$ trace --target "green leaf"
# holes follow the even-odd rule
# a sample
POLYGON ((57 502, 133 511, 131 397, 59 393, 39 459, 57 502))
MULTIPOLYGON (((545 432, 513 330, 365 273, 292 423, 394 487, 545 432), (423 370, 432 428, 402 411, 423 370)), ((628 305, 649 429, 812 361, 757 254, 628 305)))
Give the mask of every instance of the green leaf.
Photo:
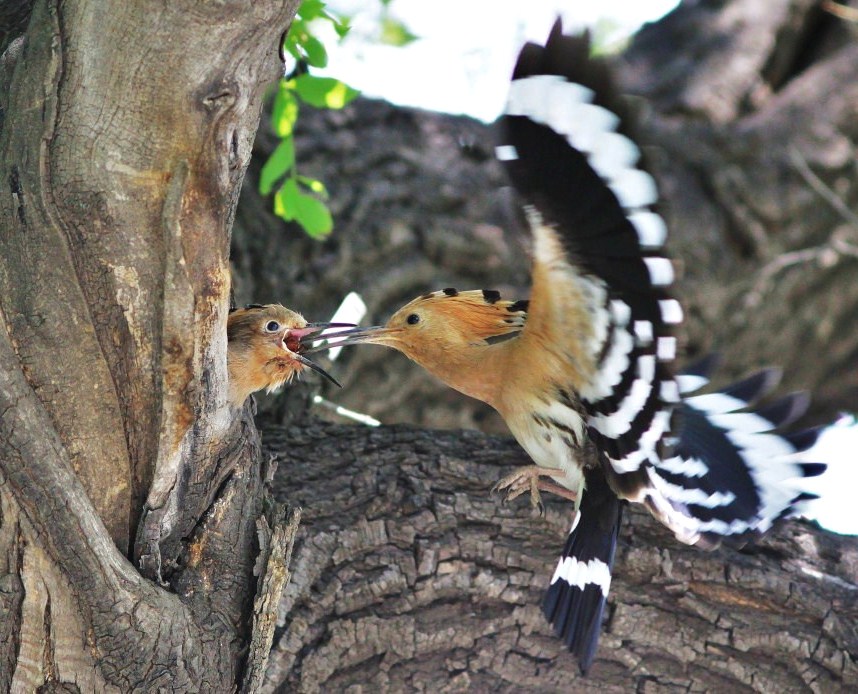
POLYGON ((314 193, 318 195, 323 199, 327 199, 329 196, 328 192, 322 181, 309 177, 298 174, 297 179, 299 183, 307 188, 314 193))
POLYGON ((337 109, 342 108, 356 97, 359 92, 339 80, 327 77, 317 77, 306 73, 295 78, 295 89, 299 97, 307 103, 315 107, 337 109))
POLYGON ((295 216, 297 221, 311 237, 318 239, 326 238, 331 232, 333 228, 333 220, 330 212, 324 203, 309 195, 301 194, 298 200, 298 208, 295 216))
POLYGON ((324 46, 320 40, 314 36, 308 35, 304 41, 302 47, 308 63, 314 67, 324 68, 327 64, 328 60, 327 52, 324 46))
POLYGON ((382 17, 379 38, 380 43, 397 47, 403 47, 415 41, 420 37, 411 32, 401 21, 388 17, 382 17))
POLYGON ((282 138, 291 136, 298 114, 299 108, 298 102, 294 94, 294 83, 281 79, 278 88, 272 108, 272 125, 277 135, 282 138))
POLYGON ((260 172, 259 187, 261 195, 268 195, 272 190, 276 182, 292 170, 295 164, 295 157, 294 140, 291 136, 281 141, 264 164, 260 172))
POLYGON ((274 195, 274 213, 286 221, 291 221, 295 219, 295 211, 297 207, 296 199, 299 194, 298 187, 294 180, 290 178, 286 180, 284 184, 274 195))
POLYGON ((321 16, 326 16, 325 8, 326 6, 322 0, 303 0, 297 11, 297 15, 306 20, 311 20, 321 16))
POLYGON ((329 17, 333 23, 334 30, 337 34, 339 39, 343 39, 348 34, 351 29, 351 18, 344 15, 338 18, 331 16, 329 17))
POLYGON ((286 221, 295 221, 303 227, 307 234, 314 238, 320 239, 329 235, 333 227, 333 220, 330 212, 325 204, 315 198, 300 191, 298 185, 294 179, 288 179, 275 195, 274 202, 275 213, 286 221))
MULTIPOLYGON (((285 220, 298 222, 311 237, 323 238, 331 232, 333 225, 332 215, 323 200, 328 198, 327 189, 321 181, 310 177, 298 175, 296 170, 293 131, 299 109, 299 99, 313 106, 321 108, 342 108, 358 95, 357 91, 337 79, 316 77, 306 73, 306 67, 325 67, 328 62, 327 50, 314 31, 318 21, 330 22, 340 40, 349 32, 351 21, 349 17, 328 11, 324 0, 303 0, 284 40, 283 48, 298 60, 303 73, 289 80, 280 80, 272 109, 272 126, 282 140, 261 169, 259 186, 262 194, 269 194, 282 180, 282 184, 274 193, 273 205, 275 214, 285 220)), ((400 32, 401 45, 411 40, 409 32, 399 25, 404 31, 400 32)), ((391 0, 381 0, 385 7, 391 0)))
POLYGON ((284 42, 285 47, 294 57, 299 58, 304 57, 298 47, 303 43, 304 38, 307 34, 306 23, 298 17, 295 17, 290 27, 284 42))

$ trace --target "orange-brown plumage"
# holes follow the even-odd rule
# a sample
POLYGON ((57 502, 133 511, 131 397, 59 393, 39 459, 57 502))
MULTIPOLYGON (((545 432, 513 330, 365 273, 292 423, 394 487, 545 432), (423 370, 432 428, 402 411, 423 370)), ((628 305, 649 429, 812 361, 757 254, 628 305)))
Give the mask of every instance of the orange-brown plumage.
POLYGON ((385 326, 364 330, 348 339, 348 343, 358 342, 384 345, 398 350, 458 391, 497 407, 507 371, 511 345, 524 327, 526 312, 525 302, 502 301, 496 293, 477 290, 459 292, 449 289, 421 296, 402 307, 392 316, 385 326))
MULTIPOLYGON (((544 429, 533 415, 544 410, 556 399, 558 386, 579 382, 584 350, 577 342, 588 337, 587 329, 575 334, 576 321, 569 322, 570 307, 579 297, 574 281, 565 279, 566 266, 560 263, 561 258, 546 258, 538 253, 534 260, 534 296, 545 297, 535 316, 529 310, 529 301, 503 301, 497 292, 490 290, 459 291, 447 289, 420 296, 396 311, 386 325, 356 331, 339 344, 372 343, 396 349, 456 390, 487 403, 498 411, 536 463, 541 475, 548 475, 564 486, 564 490, 535 478, 535 469, 524 468, 532 476, 512 484, 511 498, 530 489, 534 503, 538 503, 537 486, 574 497, 582 486, 581 466, 575 455, 578 448, 559 439, 545 440, 544 429), (542 286, 551 282, 551 288, 542 286)), ((580 418, 567 416, 568 429, 574 429, 578 441, 584 440, 580 418)))
POLYGON ((329 327, 333 324, 309 324, 303 316, 278 304, 251 306, 231 312, 227 323, 228 349, 229 398, 233 407, 240 407, 251 393, 264 389, 271 391, 286 383, 307 368, 314 370, 336 383, 333 378, 300 353, 305 351, 299 340, 318 333, 321 328, 329 327))

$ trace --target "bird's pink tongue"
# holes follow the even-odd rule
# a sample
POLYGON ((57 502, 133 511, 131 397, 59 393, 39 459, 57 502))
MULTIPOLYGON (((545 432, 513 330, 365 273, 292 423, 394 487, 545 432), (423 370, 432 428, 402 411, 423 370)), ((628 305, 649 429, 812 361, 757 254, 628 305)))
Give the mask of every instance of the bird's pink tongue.
POLYGON ((283 343, 287 349, 295 353, 300 353, 302 346, 300 342, 301 338, 313 332, 315 328, 294 328, 287 331, 283 339, 283 343))

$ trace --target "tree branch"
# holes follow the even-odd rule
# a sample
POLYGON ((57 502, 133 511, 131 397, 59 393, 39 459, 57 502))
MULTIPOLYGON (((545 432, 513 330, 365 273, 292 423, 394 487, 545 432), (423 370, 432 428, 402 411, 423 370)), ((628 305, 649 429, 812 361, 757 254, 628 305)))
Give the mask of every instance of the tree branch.
POLYGON ((278 609, 283 592, 292 574, 289 569, 294 545, 301 519, 301 508, 288 510, 285 506, 277 505, 270 515, 275 525, 270 527, 265 515, 256 521, 262 546, 254 573, 259 577, 257 593, 254 601, 252 634, 248 659, 241 690, 243 694, 251 694, 261 690, 277 624, 278 609))
POLYGON ((762 542, 740 550, 723 547, 711 553, 680 544, 645 512, 632 508, 624 522, 611 591, 609 617, 592 673, 580 681, 575 662, 551 633, 539 607, 570 522, 570 505, 547 497, 547 517, 532 518, 527 502, 505 505, 487 493, 493 482, 527 458, 513 441, 470 432, 423 431, 407 427, 366 428, 307 421, 289 428, 265 427, 265 446, 280 457, 277 497, 306 508, 293 562, 293 576, 281 606, 282 633, 276 642, 267 674, 268 686, 302 691, 345 690, 352 685, 399 690, 458 688, 474 690, 570 691, 638 690, 653 685, 699 690, 794 691, 810 687, 826 692, 858 686, 858 538, 837 537, 800 522, 788 522, 762 542))

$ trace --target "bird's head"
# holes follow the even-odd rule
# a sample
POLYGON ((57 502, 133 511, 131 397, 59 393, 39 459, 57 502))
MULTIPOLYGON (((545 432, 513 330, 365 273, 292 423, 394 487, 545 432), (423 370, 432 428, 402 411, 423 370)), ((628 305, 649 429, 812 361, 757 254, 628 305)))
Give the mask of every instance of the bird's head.
MULTIPOLYGON (((501 300, 499 293, 493 290, 458 291, 454 289, 445 289, 420 296, 396 311, 385 325, 362 328, 337 333, 334 341, 323 347, 311 348, 306 354, 329 347, 359 344, 379 344, 398 350, 456 389, 482 399, 487 398, 476 392, 470 380, 478 374, 473 367, 489 356, 484 349, 517 336, 525 325, 527 301, 514 302, 501 300)), ((313 338, 305 338, 306 343, 313 338)))
POLYGON ((232 311, 229 315, 227 325, 228 347, 228 365, 230 381, 230 400, 239 407, 249 394, 262 389, 273 390, 308 368, 318 373, 339 386, 336 380, 322 368, 303 355, 306 349, 300 340, 319 335, 324 329, 334 327, 354 327, 350 324, 332 323, 308 323, 301 315, 278 304, 254 305, 232 311))

